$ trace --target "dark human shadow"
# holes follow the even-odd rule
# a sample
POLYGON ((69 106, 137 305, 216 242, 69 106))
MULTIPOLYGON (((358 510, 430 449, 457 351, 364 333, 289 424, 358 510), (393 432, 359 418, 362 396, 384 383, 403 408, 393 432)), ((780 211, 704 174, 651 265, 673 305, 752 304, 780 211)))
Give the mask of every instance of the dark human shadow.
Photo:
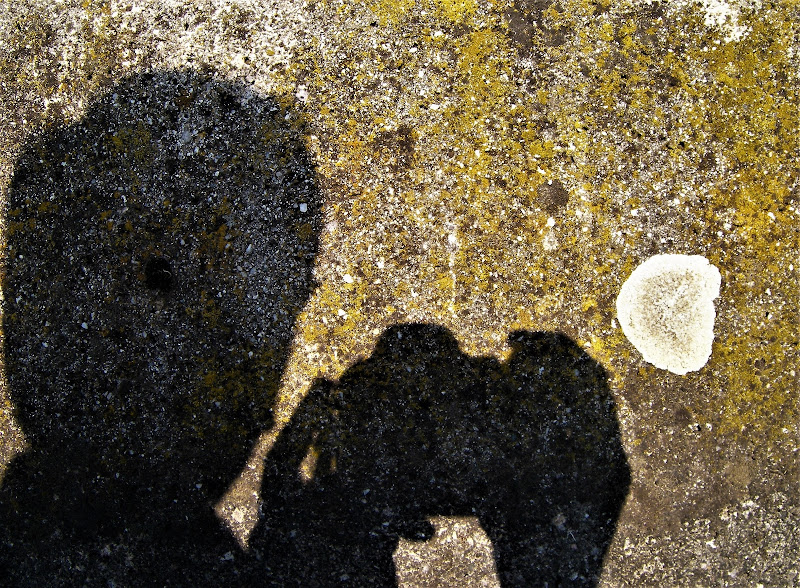
POLYGON ((395 586, 393 555, 400 538, 423 540, 433 535, 428 516, 476 516, 493 543, 498 575, 504 586, 595 585, 631 480, 605 370, 563 334, 516 332, 509 337, 514 352, 506 363, 463 355, 454 337, 443 327, 421 324, 393 326, 382 335, 372 356, 350 368, 338 382, 318 381, 268 457, 263 489, 263 519, 251 542, 252 556, 259 561, 253 583, 288 586, 395 586))
POLYGON ((317 249, 321 207, 313 165, 305 149, 302 119, 288 107, 249 88, 190 70, 150 72, 125 79, 91 105, 78 123, 41 134, 25 148, 16 165, 8 196, 6 245, 2 266, 6 372, 15 415, 30 448, 11 463, 0 488, 0 583, 7 585, 210 585, 237 566, 240 551, 214 515, 213 507, 243 466, 257 434, 273 425, 270 410, 287 360, 296 316, 314 288, 312 269, 317 249))

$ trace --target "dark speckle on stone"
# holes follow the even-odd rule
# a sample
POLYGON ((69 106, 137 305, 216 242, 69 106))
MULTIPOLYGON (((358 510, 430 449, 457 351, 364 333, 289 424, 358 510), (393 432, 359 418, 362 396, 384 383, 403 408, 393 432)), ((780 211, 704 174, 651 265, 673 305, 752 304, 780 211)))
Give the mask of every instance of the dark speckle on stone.
POLYGON ((538 200, 545 210, 550 214, 556 214, 567 205, 569 198, 569 194, 562 184, 559 180, 554 180, 550 183, 543 183, 537 189, 538 200))
POLYGON ((169 292, 173 286, 173 276, 169 260, 163 257, 158 256, 149 258, 145 265, 145 283, 148 288, 158 290, 164 292, 169 292))
POLYGON ((686 426, 692 422, 692 416, 689 410, 684 407, 679 407, 675 412, 675 423, 681 426, 686 426))
POLYGON ((237 110, 241 105, 238 99, 234 95, 229 92, 225 91, 219 91, 219 97, 220 105, 224 112, 231 112, 237 110))

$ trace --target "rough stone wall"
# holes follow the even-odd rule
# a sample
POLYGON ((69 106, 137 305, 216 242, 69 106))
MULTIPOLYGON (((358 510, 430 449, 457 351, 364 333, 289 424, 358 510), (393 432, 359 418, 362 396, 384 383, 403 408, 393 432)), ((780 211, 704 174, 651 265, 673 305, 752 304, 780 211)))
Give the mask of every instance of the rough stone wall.
MULTIPOLYGON (((286 121, 313 163, 321 206, 314 274, 317 286, 294 321, 291 351, 270 404, 274 422, 252 451, 250 474, 221 511, 245 539, 257 510, 258 465, 316 378, 334 380, 371 354, 380 335, 397 323, 431 323, 448 328, 468 357, 510 358, 510 332, 562 332, 607 371, 631 476, 630 489, 603 566, 600 585, 796 585, 800 580, 798 429, 798 232, 800 12, 795 2, 672 2, 401 0, 290 2, 77 2, 4 0, 0 14, 0 172, 7 281, 9 240, 46 222, 47 208, 22 213, 8 205, 18 159, 27 147, 81 122, 95 103, 133 75, 183 70, 233 85, 241 95, 271 100, 297 119, 286 121), (679 376, 650 366, 625 338, 615 317, 615 298, 634 268, 655 254, 704 255, 722 274, 711 357, 703 369, 679 376)), ((240 277, 251 234, 262 229, 249 209, 237 210, 239 226, 227 236, 241 296, 247 301, 265 272, 240 277)), ((210 369, 206 361, 184 376, 200 403, 229 389, 213 378, 251 385, 229 358, 210 369)), ((27 446, 6 377, 3 386, 0 456, 6 467, 27 446)), ((137 148, 135 129, 115 129, 118 149, 132 157, 137 148)), ((19 294, 3 290, 5 314, 19 294)))

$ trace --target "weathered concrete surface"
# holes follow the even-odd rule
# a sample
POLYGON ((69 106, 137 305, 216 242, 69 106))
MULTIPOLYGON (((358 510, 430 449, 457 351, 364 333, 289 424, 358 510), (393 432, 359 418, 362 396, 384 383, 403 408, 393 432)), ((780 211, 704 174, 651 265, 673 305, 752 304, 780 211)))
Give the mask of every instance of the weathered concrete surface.
MULTIPOLYGON (((313 465, 327 449, 297 436, 303 486, 261 493, 262 479, 282 480, 272 449, 299 432, 330 430, 307 421, 357 424, 371 398, 342 407, 305 401, 308 391, 345 381, 374 386, 358 374, 385 365, 409 396, 426 387, 391 355, 373 353, 376 343, 398 323, 440 325, 460 344, 441 361, 452 392, 436 436, 403 411, 386 412, 386 430, 444 439, 456 451, 432 453, 433 472, 445 480, 441 496, 420 478, 415 515, 452 516, 450 524, 378 537, 396 542, 396 578, 405 585, 520 583, 514 567, 488 566, 486 541, 503 536, 479 510, 509 501, 487 487, 528 488, 524 463, 510 448, 520 440, 540 465, 563 452, 568 463, 589 464, 622 447, 631 479, 618 478, 624 497, 612 534, 577 519, 583 498, 534 529, 544 551, 576 567, 543 565, 531 544, 500 548, 543 567, 541 581, 608 585, 792 586, 800 582, 800 480, 798 472, 798 188, 800 13, 795 3, 616 3, 575 1, 367 0, 360 2, 38 2, 3 3, 0 18, 0 178, 4 209, 2 471, 3 542, 21 536, 0 571, 98 584, 178 577, 195 558, 198 577, 258 573, 258 559, 225 536, 231 529, 241 544, 269 537, 269 515, 322 513, 291 500, 349 493, 354 488, 313 465), (635 267, 654 254, 704 255, 722 273, 711 358, 701 370, 678 376, 649 365, 624 337, 615 318, 615 297, 635 267), (537 384, 516 363, 511 333, 562 333, 574 343, 539 356, 541 366, 579 358, 575 382, 602 368, 605 383, 586 387, 609 399, 614 422, 565 412, 577 390, 561 375, 537 384), (488 401, 514 382, 557 405, 537 404, 538 424, 484 405, 471 432, 461 395, 471 373, 488 401), (172 496, 184 512, 220 514, 197 528, 173 520, 172 496), (600 432, 596 453, 581 454, 577 441, 600 432), (187 547, 186 534, 200 529, 210 538, 187 547), (182 488, 194 477, 208 476, 194 495, 182 488), (460 485, 489 471, 488 486, 460 485), (173 523, 173 531, 152 528, 161 514, 173 523), (517 475, 494 469, 498 461, 518 466, 517 475), (16 559, 25 550, 42 555, 38 563, 16 559), (154 515, 132 515, 149 502, 154 515)), ((355 435, 329 444, 362 467, 375 440, 355 435)), ((399 457, 385 448, 370 466, 396 468, 399 457)), ((335 529, 303 526, 311 546, 335 529)), ((363 554, 378 579, 391 563, 363 554)), ((288 566, 272 577, 284 580, 296 570, 288 566)), ((362 472, 348 480, 380 480, 362 472)))

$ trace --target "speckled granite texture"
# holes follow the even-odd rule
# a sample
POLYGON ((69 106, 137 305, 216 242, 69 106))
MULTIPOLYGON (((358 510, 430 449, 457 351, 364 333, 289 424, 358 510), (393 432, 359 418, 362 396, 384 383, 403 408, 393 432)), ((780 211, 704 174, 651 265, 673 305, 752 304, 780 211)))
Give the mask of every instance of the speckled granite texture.
POLYGON ((799 236, 800 8, 796 2, 547 0, 125 1, 2 0, 0 7, 0 167, 2 250, 2 366, 0 399, 0 575, 12 585, 163 585, 639 586, 794 586, 800 584, 799 236), (650 365, 625 337, 616 315, 616 297, 636 266, 659 254, 703 255, 721 274, 709 361, 681 376, 650 365))

